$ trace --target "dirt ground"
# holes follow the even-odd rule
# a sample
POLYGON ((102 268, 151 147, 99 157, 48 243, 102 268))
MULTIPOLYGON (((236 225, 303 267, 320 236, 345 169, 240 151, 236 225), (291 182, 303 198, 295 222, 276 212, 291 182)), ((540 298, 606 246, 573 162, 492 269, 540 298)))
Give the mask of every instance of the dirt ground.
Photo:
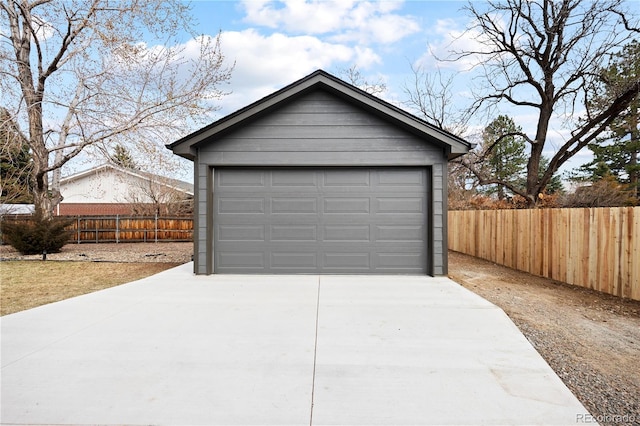
MULTIPOLYGON (((136 263, 184 263, 192 261, 193 243, 189 242, 159 242, 157 243, 98 243, 68 244, 62 247, 60 253, 47 253, 47 260, 58 261, 80 261, 103 262, 136 263)), ((43 255, 22 255, 10 246, 6 245, 0 245, 0 260, 41 260, 43 255)))
POLYGON ((449 263, 449 275, 453 280, 502 308, 593 416, 602 425, 640 424, 640 302, 622 299, 520 272, 455 252, 450 252, 449 263))
MULTIPOLYGON (((449 253, 449 275, 453 280, 502 308, 594 417, 582 419, 581 423, 609 425, 640 425, 640 302, 622 299, 537 277, 454 252, 449 253)), ((49 260, 108 262, 163 262, 182 263, 191 261, 192 243, 128 243, 124 244, 68 244, 60 253, 47 255, 49 260)), ((6 246, 0 246, 0 260, 25 258, 6 246)), ((38 259, 40 256, 32 256, 27 259, 38 259)))

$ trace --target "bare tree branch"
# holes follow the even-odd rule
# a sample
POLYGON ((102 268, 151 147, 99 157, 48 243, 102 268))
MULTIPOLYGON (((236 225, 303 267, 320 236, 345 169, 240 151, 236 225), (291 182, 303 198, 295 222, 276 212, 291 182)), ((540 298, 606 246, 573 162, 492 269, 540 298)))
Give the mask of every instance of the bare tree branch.
MULTIPOLYGON (((638 80, 609 105, 600 105, 598 112, 590 111, 586 101, 586 93, 593 84, 609 55, 628 43, 637 32, 638 16, 623 10, 623 0, 489 0, 481 3, 470 3, 466 8, 473 20, 467 34, 474 34, 481 48, 455 50, 447 60, 453 61, 471 57, 481 57, 478 67, 483 71, 481 91, 472 106, 472 111, 477 112, 482 108, 505 107, 532 108, 537 114, 535 134, 527 138, 530 149, 525 196, 531 205, 536 203, 540 194, 561 166, 602 132, 620 112, 624 110, 638 93, 640 86, 638 80), (548 134, 551 124, 560 119, 576 128, 571 137, 561 143, 544 173, 540 173, 542 154, 548 143, 548 134)), ((498 183, 485 176, 481 182, 498 183)))
POLYGON ((122 2, 103 0, 87 0, 83 2, 64 2, 41 0, 0 0, 0 16, 9 32, 0 39, 0 87, 11 87, 13 79, 19 81, 20 93, 11 92, 9 109, 28 130, 28 140, 33 160, 32 178, 35 203, 39 212, 47 217, 61 198, 59 191, 60 168, 92 146, 122 143, 138 146, 140 150, 152 150, 192 130, 218 108, 214 102, 226 93, 221 88, 229 79, 233 66, 226 67, 220 44, 220 37, 197 36, 183 43, 175 41, 178 29, 193 33, 187 6, 181 0, 153 0, 122 2), (49 185, 49 175, 52 171, 54 180, 49 185))
POLYGON ((404 92, 407 97, 406 106, 414 110, 426 120, 440 128, 459 135, 465 132, 469 117, 463 109, 456 109, 456 104, 453 100, 454 75, 445 75, 440 69, 429 75, 421 66, 411 64, 412 80, 404 83, 404 92))

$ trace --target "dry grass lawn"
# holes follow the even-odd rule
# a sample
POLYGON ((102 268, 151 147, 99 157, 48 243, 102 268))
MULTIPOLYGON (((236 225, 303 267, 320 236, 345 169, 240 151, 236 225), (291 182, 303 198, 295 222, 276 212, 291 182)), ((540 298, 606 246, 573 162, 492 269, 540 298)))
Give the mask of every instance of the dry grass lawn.
POLYGON ((146 277, 179 265, 175 263, 130 263, 39 261, 2 261, 0 265, 0 315, 6 315, 50 303, 122 284, 146 277))

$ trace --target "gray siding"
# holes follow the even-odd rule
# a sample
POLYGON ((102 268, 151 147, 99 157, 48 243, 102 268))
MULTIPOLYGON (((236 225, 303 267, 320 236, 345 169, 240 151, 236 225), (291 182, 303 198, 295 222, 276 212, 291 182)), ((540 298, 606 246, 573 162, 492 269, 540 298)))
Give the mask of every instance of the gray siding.
POLYGON ((209 254, 208 233, 207 224, 209 219, 208 214, 208 201, 211 190, 210 179, 210 168, 206 165, 194 161, 195 186, 194 191, 194 272, 197 274, 205 274, 210 273, 209 267, 210 267, 207 257, 209 254))
POLYGON ((446 200, 445 188, 446 182, 446 163, 432 166, 432 210, 431 214, 432 220, 432 233, 433 273, 435 275, 442 275, 446 274, 446 239, 446 208, 445 204, 446 200))
POLYGON ((430 165, 446 161, 446 154, 442 148, 428 143, 407 131, 393 126, 369 112, 360 109, 326 92, 315 91, 216 140, 203 146, 199 151, 199 162, 220 166, 267 165, 361 165, 430 165))
POLYGON ((362 109, 326 91, 318 90, 295 98, 290 102, 260 117, 242 122, 242 126, 198 145, 196 160, 196 191, 195 272, 199 274, 214 273, 212 225, 213 221, 212 200, 214 189, 212 171, 218 167, 263 167, 296 166, 314 167, 329 166, 357 166, 380 167, 407 166, 426 167, 432 186, 428 197, 429 227, 426 253, 431 257, 427 263, 434 275, 446 274, 446 167, 448 152, 438 141, 425 140, 407 130, 393 125, 379 117, 375 112, 362 109))

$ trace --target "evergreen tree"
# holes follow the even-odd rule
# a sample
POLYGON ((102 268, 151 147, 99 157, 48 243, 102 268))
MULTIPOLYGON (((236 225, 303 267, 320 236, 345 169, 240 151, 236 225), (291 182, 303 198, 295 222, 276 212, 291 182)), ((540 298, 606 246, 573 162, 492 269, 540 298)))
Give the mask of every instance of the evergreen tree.
MULTIPOLYGON (((564 186, 561 178, 557 173, 552 176, 547 185, 545 189, 545 193, 551 195, 556 194, 560 194, 564 193, 564 186)), ((540 169, 539 174, 542 175, 548 168, 549 161, 550 161, 548 157, 542 155, 540 163, 540 169)))
MULTIPOLYGON (((516 187, 523 188, 525 184, 527 158, 524 141, 521 127, 516 125, 511 117, 500 115, 485 128, 482 135, 485 152, 484 166, 486 173, 498 182, 508 182, 510 187, 516 187)), ((491 194, 496 194, 499 200, 505 199, 508 193, 514 192, 502 183, 497 183, 488 187, 487 192, 491 194)))
POLYGON ((114 150, 114 154, 110 156, 110 160, 116 165, 123 168, 136 170, 140 168, 139 167, 133 158, 133 157, 127 148, 117 143, 114 150))
MULTIPOLYGON (((606 132, 594 143, 588 144, 589 148, 594 154, 594 160, 582 166, 579 170, 579 175, 584 180, 595 182, 609 175, 613 175, 619 183, 628 185, 634 197, 638 198, 640 191, 640 95, 637 94, 634 99, 629 105, 609 126, 606 132)), ((602 70, 600 84, 592 89, 592 95, 589 101, 593 106, 613 98, 622 90, 632 82, 640 78, 640 45, 639 41, 633 41, 625 46, 619 53, 613 55, 609 66, 602 70)))

